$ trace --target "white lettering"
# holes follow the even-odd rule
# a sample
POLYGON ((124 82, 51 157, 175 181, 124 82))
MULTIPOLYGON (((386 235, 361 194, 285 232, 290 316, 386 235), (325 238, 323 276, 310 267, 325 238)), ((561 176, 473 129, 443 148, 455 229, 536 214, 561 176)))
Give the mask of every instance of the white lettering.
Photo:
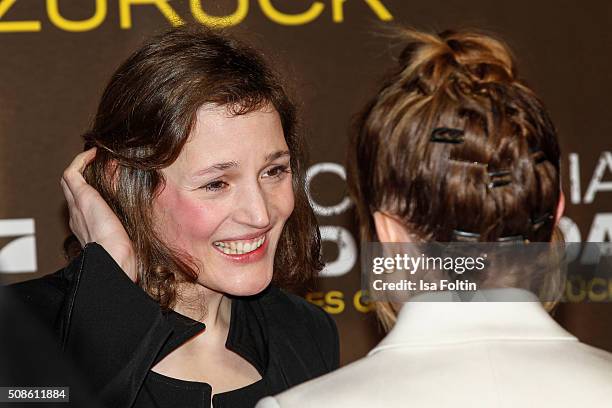
POLYGON ((319 276, 326 277, 336 277, 345 275, 352 270, 357 260, 357 245, 350 231, 340 226, 322 226, 320 228, 322 241, 330 241, 335 243, 338 249, 338 256, 336 260, 329 262, 321 272, 319 276))
POLYGON ((607 151, 602 153, 584 197, 584 202, 588 204, 593 202, 595 194, 600 191, 612 191, 612 181, 602 182, 606 169, 612 172, 612 152, 607 151))
POLYGON ((306 175, 306 182, 305 180, 307 194, 309 199, 316 214, 322 216, 327 216, 338 215, 344 212, 350 207, 352 203, 349 197, 344 197, 340 203, 333 206, 324 206, 317 203, 312 197, 310 193, 310 185, 314 177, 325 172, 336 174, 346 182, 346 173, 344 167, 337 163, 323 162, 314 165, 309 168, 306 175))
POLYGON ((0 272, 5 273, 17 273, 36 272, 37 266, 34 219, 11 219, 7 220, 0 220, 0 237, 18 237, 10 242, 0 250, 0 272))

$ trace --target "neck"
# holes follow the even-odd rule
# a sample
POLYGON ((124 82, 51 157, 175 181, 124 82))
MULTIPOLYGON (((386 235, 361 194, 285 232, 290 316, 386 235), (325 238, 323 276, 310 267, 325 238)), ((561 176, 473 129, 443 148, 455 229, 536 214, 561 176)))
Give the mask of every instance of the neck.
POLYGON ((215 333, 226 334, 228 329, 231 315, 231 300, 222 293, 210 289, 198 284, 186 284, 179 287, 178 292, 178 299, 174 310, 194 320, 202 322, 206 325, 206 332, 210 335, 215 333))

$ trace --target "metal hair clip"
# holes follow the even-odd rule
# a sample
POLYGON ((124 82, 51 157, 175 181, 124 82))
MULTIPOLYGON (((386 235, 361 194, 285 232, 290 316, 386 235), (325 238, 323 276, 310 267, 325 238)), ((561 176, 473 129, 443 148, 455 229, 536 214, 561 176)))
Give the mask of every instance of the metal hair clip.
POLYGON ((453 128, 439 127, 441 128, 436 128, 432 131, 430 139, 431 142, 442 143, 458 144, 464 142, 464 130, 460 129, 453 128))
POLYGON ((459 158, 449 157, 448 161, 462 164, 466 165, 479 166, 486 167, 489 166, 485 163, 480 162, 476 161, 459 158))
POLYGON ((547 212, 543 214, 536 218, 532 218, 530 221, 532 225, 532 230, 535 231, 542 227, 545 224, 553 219, 553 215, 551 212, 547 212))
POLYGON ((453 230, 453 241, 466 242, 477 242, 480 238, 480 234, 476 233, 468 232, 460 230, 453 230))
POLYGON ((522 242, 529 241, 522 235, 513 235, 515 236, 511 236, 501 237, 497 239, 497 242, 504 243, 518 242, 522 242))
POLYGON ((511 172, 507 170, 499 170, 497 171, 489 172, 488 175, 490 181, 488 185, 489 188, 493 188, 507 185, 511 183, 512 179, 511 172))
MULTIPOLYGON (((468 232, 460 230, 453 230, 453 241, 466 242, 477 242, 480 238, 480 234, 468 232)), ((495 241, 501 243, 524 242, 530 242, 524 235, 514 235, 512 236, 500 237, 495 241)))

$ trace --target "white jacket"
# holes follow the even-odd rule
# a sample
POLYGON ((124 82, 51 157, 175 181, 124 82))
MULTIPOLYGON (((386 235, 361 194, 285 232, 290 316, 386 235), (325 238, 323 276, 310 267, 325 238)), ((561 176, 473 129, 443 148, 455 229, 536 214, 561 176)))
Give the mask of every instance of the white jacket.
POLYGON ((612 405, 612 354, 581 343, 557 324, 530 293, 516 290, 531 301, 513 302, 468 303, 410 302, 405 304, 392 331, 364 358, 331 373, 259 402, 256 408, 384 407, 489 408, 498 407, 571 408, 612 405))

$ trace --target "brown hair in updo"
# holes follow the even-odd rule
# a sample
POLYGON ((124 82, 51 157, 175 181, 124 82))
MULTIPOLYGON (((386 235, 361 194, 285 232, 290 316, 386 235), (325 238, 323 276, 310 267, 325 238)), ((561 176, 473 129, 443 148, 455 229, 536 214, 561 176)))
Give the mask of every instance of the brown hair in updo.
POLYGON ((349 189, 357 205, 362 240, 371 241, 375 235, 373 212, 380 211, 395 216, 405 224, 419 240, 444 242, 467 240, 491 242, 515 239, 534 241, 550 241, 553 235, 555 210, 560 197, 559 163, 560 155, 555 129, 540 99, 518 76, 514 60, 505 43, 488 35, 463 31, 446 31, 437 35, 405 29, 399 33, 405 46, 399 57, 399 65, 359 116, 349 147, 349 189))
POLYGON ((559 174, 559 148, 554 127, 541 102, 532 90, 517 78, 515 64, 508 49, 501 41, 481 34, 447 31, 437 36, 406 29, 403 33, 408 43, 400 56, 400 67, 386 82, 361 115, 349 151, 350 190, 358 205, 366 240, 374 236, 372 213, 380 210, 396 215, 412 227, 412 231, 425 240, 453 241, 457 231, 478 234, 481 241, 495 241, 501 238, 520 235, 531 241, 550 241, 554 225, 554 212, 560 195, 559 174))

